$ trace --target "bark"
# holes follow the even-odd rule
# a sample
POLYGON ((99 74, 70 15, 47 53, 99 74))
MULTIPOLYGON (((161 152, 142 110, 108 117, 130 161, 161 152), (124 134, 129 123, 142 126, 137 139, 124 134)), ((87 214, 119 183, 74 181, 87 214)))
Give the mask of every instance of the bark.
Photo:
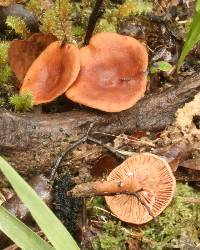
POLYGON ((131 109, 118 113, 105 113, 94 110, 78 110, 57 114, 36 114, 32 113, 20 114, 13 113, 2 110, 0 112, 0 153, 5 155, 11 163, 20 173, 24 173, 28 176, 30 174, 43 173, 49 170, 52 166, 54 162, 67 145, 69 140, 75 135, 82 136, 86 131, 91 122, 95 122, 95 126, 92 130, 92 134, 97 131, 114 134, 126 133, 130 134, 138 130, 147 130, 151 131, 162 130, 167 126, 172 124, 176 110, 193 99, 194 95, 198 93, 200 89, 200 73, 188 78, 178 85, 170 88, 161 93, 148 95, 140 101, 131 109))

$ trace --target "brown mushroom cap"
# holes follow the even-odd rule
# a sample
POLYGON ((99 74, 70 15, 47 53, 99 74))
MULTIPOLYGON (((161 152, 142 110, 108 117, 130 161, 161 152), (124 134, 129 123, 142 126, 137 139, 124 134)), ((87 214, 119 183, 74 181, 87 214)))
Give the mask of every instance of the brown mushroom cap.
POLYGON ((80 68, 80 62, 79 49, 73 45, 69 44, 62 46, 60 42, 56 41, 48 46, 42 53, 33 63, 29 69, 24 79, 20 92, 22 94, 25 92, 31 92, 33 96, 33 101, 35 105, 42 103, 50 102, 65 92, 77 78, 80 68))
POLYGON ((91 39, 89 45, 80 50, 81 56, 81 69, 78 77, 73 85, 67 90, 66 95, 68 98, 74 101, 99 110, 110 112, 118 112, 129 108, 135 104, 145 93, 147 80, 146 73, 148 61, 148 57, 146 49, 140 42, 133 38, 114 33, 104 32, 96 35, 91 39))
MULTIPOLYGON (((167 162, 163 159, 155 155, 151 154, 141 154, 129 158, 111 172, 108 177, 108 181, 121 180, 128 177, 133 176, 132 178, 137 180, 143 190, 137 193, 140 198, 145 203, 149 210, 134 196, 125 194, 113 196, 106 196, 105 198, 107 203, 111 210, 120 220, 135 224, 142 224, 147 222, 153 219, 149 212, 150 211, 153 216, 155 217, 161 213, 168 205, 172 199, 175 190, 176 182, 170 167, 167 162)), ((132 190, 127 190, 130 192, 132 190)))
POLYGON ((22 82, 29 68, 33 62, 41 53, 44 49, 53 42, 57 40, 58 39, 54 36, 50 34, 34 33, 31 37, 26 40, 16 40, 12 41, 9 49, 8 58, 9 63, 17 78, 20 82, 22 82))

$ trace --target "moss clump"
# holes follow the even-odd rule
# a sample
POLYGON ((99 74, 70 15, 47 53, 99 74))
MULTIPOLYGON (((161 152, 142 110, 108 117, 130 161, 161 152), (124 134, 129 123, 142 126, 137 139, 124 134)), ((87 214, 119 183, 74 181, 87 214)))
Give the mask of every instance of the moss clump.
POLYGON ((86 207, 87 206, 90 217, 97 217, 104 214, 103 210, 100 210, 102 209, 100 208, 105 209, 105 205, 106 205, 104 197, 98 196, 100 197, 96 196, 98 197, 94 197, 87 201, 86 207))
POLYGON ((24 20, 20 17, 16 16, 8 16, 6 20, 6 22, 7 26, 11 28, 11 29, 15 31, 15 33, 19 35, 23 38, 27 38, 30 32, 29 31, 24 20))
POLYGON ((122 4, 119 8, 119 12, 118 14, 120 18, 126 18, 130 16, 137 15, 147 14, 151 12, 152 12, 153 6, 152 2, 151 2, 147 0, 126 0, 124 4, 122 4))
POLYGON ((23 112, 24 111, 29 111, 33 108, 33 104, 32 97, 31 93, 27 93, 29 92, 26 93, 22 95, 18 95, 18 94, 11 96, 9 100, 11 105, 12 106, 13 106, 15 111, 23 112))
POLYGON ((0 85, 2 85, 2 84, 7 82, 10 78, 12 75, 12 71, 9 65, 8 64, 4 64, 1 66, 0 64, 0 85))
POLYGON ((7 42, 2 41, 1 43, 0 41, 0 107, 5 107, 7 102, 7 98, 10 94, 11 95, 13 89, 13 85, 11 84, 10 83, 12 75, 12 71, 9 65, 8 64, 8 51, 10 44, 11 43, 7 42))
POLYGON ((93 239, 91 243, 94 250, 126 250, 126 246, 125 244, 127 240, 128 236, 127 232, 121 227, 121 222, 117 223, 110 221, 103 223, 103 226, 102 231, 99 235, 94 238, 93 239))
POLYGON ((51 33, 57 37, 58 39, 62 40, 66 37, 68 41, 71 41, 71 25, 70 18, 72 10, 72 5, 70 1, 66 0, 57 0, 52 6, 50 9, 46 10, 42 17, 41 16, 41 21, 42 25, 40 26, 40 30, 43 32, 47 33, 51 33))
POLYGON ((8 59, 8 51, 10 44, 9 46, 9 42, 0 42, 0 64, 4 64, 7 63, 8 59))
POLYGON ((199 202, 200 198, 200 193, 194 190, 193 188, 183 184, 177 184, 175 196, 172 202, 168 208, 161 215, 157 217, 157 223, 151 222, 148 226, 144 233, 143 244, 144 242, 145 249, 153 249, 157 250, 166 249, 183 249, 183 247, 189 246, 195 248, 196 245, 200 243, 200 216, 199 218, 200 210, 200 206, 199 202))
POLYGON ((10 78, 12 74, 12 72, 10 66, 8 64, 8 55, 9 43, 7 42, 0 42, 0 87, 2 87, 2 84, 6 83, 10 78))

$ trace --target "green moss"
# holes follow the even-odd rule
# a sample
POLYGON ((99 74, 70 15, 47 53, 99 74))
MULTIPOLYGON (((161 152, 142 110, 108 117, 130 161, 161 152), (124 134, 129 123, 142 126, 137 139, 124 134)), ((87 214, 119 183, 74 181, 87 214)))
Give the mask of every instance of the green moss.
POLYGON ((85 31, 81 26, 77 25, 72 27, 72 32, 73 36, 78 37, 80 37, 84 35, 85 33, 85 31))
POLYGON ((40 0, 39 4, 38 1, 39 0, 29 0, 26 4, 26 8, 31 11, 35 13, 36 16, 40 16, 42 12, 43 10, 44 12, 45 6, 45 0, 40 0))
POLYGON ((119 12, 118 14, 120 18, 125 18, 132 15, 136 15, 147 14, 151 12, 152 12, 153 6, 152 2, 151 2, 147 0, 126 0, 124 4, 120 6, 119 7, 119 12))
POLYGON ((0 108, 4 106, 5 102, 4 98, 0 98, 0 108))
POLYGON ((102 18, 99 21, 96 27, 95 32, 95 33, 100 32, 117 32, 117 28, 118 18, 117 20, 118 9, 110 5, 111 6, 107 6, 107 8, 105 8, 104 14, 102 18))
POLYGON ((9 46, 9 42, 0 42, 0 64, 4 64, 7 63, 8 59, 8 51, 10 44, 9 46))
POLYGON ((177 187, 174 199, 168 208, 161 215, 157 217, 157 223, 151 222, 148 227, 145 231, 145 235, 143 239, 144 244, 146 249, 153 249, 157 250, 166 249, 172 249, 176 248, 181 250, 183 246, 188 244, 192 247, 200 243, 200 216, 199 218, 200 210, 200 204, 198 204, 200 199, 200 193, 194 190, 193 188, 183 184, 177 184, 177 187), (195 200, 198 202, 193 204, 191 200, 195 200))
POLYGON ((66 37, 70 42, 71 38, 71 25, 70 18, 72 9, 72 5, 70 1, 66 0, 57 0, 52 6, 50 9, 46 10, 41 19, 42 26, 41 24, 40 29, 40 30, 45 33, 51 33, 57 37, 58 39, 62 40, 66 37))
POLYGON ((19 95, 17 94, 10 97, 9 101, 11 105, 12 106, 13 106, 15 111, 19 111, 21 112, 26 111, 30 111, 33 107, 32 95, 31 94, 27 92, 28 93, 22 94, 24 95, 19 95))
POLYGON ((93 197, 87 201, 87 204, 86 204, 90 217, 97 217, 104 214, 105 213, 101 210, 97 208, 105 208, 105 203, 106 205, 104 197, 98 196, 97 197, 93 197))
POLYGON ((115 222, 110 221, 103 223, 103 228, 101 233, 92 240, 92 246, 94 250, 126 250, 126 248, 125 243, 128 237, 127 232, 121 227, 121 223, 120 222, 116 224, 115 222))
POLYGON ((19 35, 24 38, 25 38, 29 35, 29 31, 24 20, 20 17, 14 16, 8 16, 6 20, 6 22, 7 26, 11 28, 11 29, 15 31, 15 33, 19 35))
POLYGON ((8 64, 4 64, 0 66, 0 86, 8 81, 12 75, 12 71, 9 65, 8 64))

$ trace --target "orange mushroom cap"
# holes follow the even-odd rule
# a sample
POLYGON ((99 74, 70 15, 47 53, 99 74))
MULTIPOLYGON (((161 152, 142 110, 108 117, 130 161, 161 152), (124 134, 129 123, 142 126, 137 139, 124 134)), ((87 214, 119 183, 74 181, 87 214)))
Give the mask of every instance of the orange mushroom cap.
POLYGON ((167 162, 163 159, 155 155, 151 154, 141 154, 129 158, 111 172, 108 177, 108 181, 112 182, 116 180, 120 181, 121 185, 121 189, 125 189, 129 192, 135 192, 136 188, 135 185, 130 185, 131 188, 123 187, 123 179, 126 183, 126 187, 130 182, 130 178, 132 178, 132 184, 136 179, 136 186, 143 189, 137 193, 142 202, 144 202, 149 209, 149 212, 147 209, 135 196, 131 195, 121 194, 123 195, 107 196, 105 198, 107 203, 111 210, 120 220, 135 224, 142 224, 147 222, 153 219, 152 215, 155 217, 161 213, 168 205, 172 199, 175 190, 176 182, 173 174, 170 167, 167 162))
POLYGON ((148 62, 148 57, 146 49, 140 42, 133 38, 113 33, 102 32, 94 36, 90 41, 89 45, 81 49, 80 48, 81 58, 81 70, 76 80, 71 87, 67 90, 66 95, 68 98, 74 101, 99 110, 110 112, 118 112, 129 108, 132 106, 143 96, 146 89, 147 80, 146 73, 148 62))
POLYGON ((22 82, 29 68, 33 62, 41 53, 44 49, 53 42, 57 40, 57 38, 51 34, 35 33, 30 37, 26 40, 16 40, 12 41, 9 49, 8 58, 9 63, 17 78, 20 82, 22 82))
POLYGON ((77 78, 80 68, 80 62, 79 49, 73 45, 69 44, 62 46, 60 42, 56 41, 48 46, 41 54, 33 63, 29 69, 25 77, 21 87, 20 92, 22 94, 26 92, 30 92, 33 96, 33 102, 35 105, 49 102, 53 100, 65 92, 77 78))

